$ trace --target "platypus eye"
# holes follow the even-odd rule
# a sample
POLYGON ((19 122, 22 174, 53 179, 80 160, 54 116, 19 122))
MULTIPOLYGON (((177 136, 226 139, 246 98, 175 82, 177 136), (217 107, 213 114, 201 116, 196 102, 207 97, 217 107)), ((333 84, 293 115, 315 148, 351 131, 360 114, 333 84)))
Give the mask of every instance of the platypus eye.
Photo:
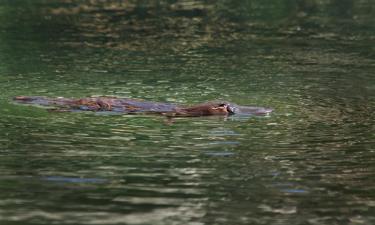
POLYGON ((235 114, 236 108, 235 107, 228 104, 226 107, 227 107, 227 111, 231 114, 235 114))
POLYGON ((234 114, 235 112, 235 107, 232 106, 226 103, 221 103, 223 104, 219 104, 219 107, 221 107, 225 108, 228 112, 230 114, 234 114))

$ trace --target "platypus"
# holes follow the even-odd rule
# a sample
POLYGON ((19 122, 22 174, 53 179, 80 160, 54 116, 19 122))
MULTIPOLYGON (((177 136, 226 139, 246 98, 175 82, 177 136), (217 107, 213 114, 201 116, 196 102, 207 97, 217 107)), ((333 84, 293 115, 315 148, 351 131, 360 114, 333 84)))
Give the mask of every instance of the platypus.
POLYGON ((106 96, 100 97, 89 97, 76 99, 60 97, 56 98, 52 98, 40 96, 18 96, 13 98, 17 103, 43 106, 51 108, 55 111, 101 111, 114 112, 128 114, 142 113, 147 114, 158 114, 173 117, 186 117, 209 116, 215 115, 224 116, 228 116, 236 114, 247 115, 265 115, 273 111, 271 109, 262 107, 242 106, 227 102, 221 101, 209 102, 192 106, 181 106, 169 103, 162 103, 126 98, 110 97, 106 96))

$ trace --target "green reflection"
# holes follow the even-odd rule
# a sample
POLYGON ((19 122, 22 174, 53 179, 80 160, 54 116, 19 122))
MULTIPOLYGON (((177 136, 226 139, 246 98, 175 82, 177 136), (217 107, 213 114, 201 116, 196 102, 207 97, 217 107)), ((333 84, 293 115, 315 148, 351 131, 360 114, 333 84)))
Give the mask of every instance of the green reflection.
POLYGON ((0 222, 18 224, 231 224, 374 224, 374 190, 374 120, 375 84, 374 75, 374 6, 371 0, 320 1, 316 0, 275 1, 107 1, 7 0, 0 3, 0 198, 0 222), (90 113, 48 113, 44 109, 15 105, 9 100, 15 95, 33 95, 79 97, 94 95, 111 95, 187 104, 222 99, 244 105, 270 106, 276 110, 270 117, 230 118, 180 118, 171 124, 162 117, 105 115, 90 113))

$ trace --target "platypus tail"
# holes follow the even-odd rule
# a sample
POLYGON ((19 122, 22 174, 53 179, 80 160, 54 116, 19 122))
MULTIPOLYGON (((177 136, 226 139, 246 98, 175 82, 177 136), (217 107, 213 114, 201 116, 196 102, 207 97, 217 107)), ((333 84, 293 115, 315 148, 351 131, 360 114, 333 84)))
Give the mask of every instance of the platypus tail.
POLYGON ((49 106, 53 107, 60 106, 64 106, 69 105, 74 103, 74 100, 66 98, 51 98, 40 96, 17 96, 13 98, 14 101, 21 104, 27 104, 43 106, 49 106))

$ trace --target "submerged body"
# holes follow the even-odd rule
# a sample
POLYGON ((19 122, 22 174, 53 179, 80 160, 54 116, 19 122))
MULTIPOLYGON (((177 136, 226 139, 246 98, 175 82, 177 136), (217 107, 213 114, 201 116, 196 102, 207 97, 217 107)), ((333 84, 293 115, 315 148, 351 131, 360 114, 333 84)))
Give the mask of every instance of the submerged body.
POLYGON ((235 114, 250 115, 264 115, 272 112, 272 109, 262 107, 240 106, 226 102, 210 102, 193 106, 180 106, 168 103, 162 103, 125 98, 109 97, 92 97, 76 99, 66 98, 58 97, 60 98, 52 98, 37 96, 18 96, 13 99, 18 103, 36 105, 50 107, 57 111, 104 111, 128 114, 140 113, 153 114, 157 114, 175 117, 180 116, 204 116, 219 115, 226 116, 235 114))

